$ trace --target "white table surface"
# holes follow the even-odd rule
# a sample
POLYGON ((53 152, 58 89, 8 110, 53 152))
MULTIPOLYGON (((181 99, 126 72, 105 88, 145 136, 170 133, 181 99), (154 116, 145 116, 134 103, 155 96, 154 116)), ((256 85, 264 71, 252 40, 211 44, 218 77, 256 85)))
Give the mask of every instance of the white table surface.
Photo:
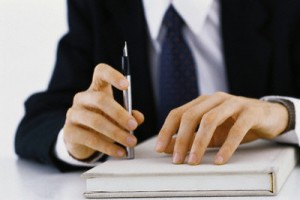
MULTIPOLYGON (((51 167, 38 164, 30 161, 14 158, 0 158, 0 200, 16 200, 20 199, 37 200, 44 200, 48 199, 61 200, 67 199, 68 200, 74 200, 85 199, 82 195, 85 189, 85 180, 80 177, 80 176, 83 171, 79 171, 70 173, 62 173, 51 167)), ((293 170, 278 196, 271 197, 223 197, 222 199, 247 200, 248 199, 254 200, 266 199, 271 200, 275 199, 288 200, 298 200, 300 197, 300 164, 293 170)), ((180 198, 183 199, 203 199, 216 200, 222 198, 218 197, 207 197, 205 198, 180 198)), ((171 198, 166 198, 163 200, 167 200, 171 198)))

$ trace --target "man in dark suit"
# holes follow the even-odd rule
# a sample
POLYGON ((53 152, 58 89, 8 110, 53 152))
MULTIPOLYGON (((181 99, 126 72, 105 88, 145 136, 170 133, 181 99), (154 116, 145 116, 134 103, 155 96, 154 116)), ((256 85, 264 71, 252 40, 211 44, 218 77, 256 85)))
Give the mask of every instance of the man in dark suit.
POLYGON ((43 163, 53 164, 62 170, 69 170, 106 157, 102 154, 123 158, 125 150, 115 142, 130 147, 158 133, 156 151, 174 153, 173 163, 183 163, 188 151, 190 151, 188 164, 199 164, 207 146, 221 146, 215 160, 215 164, 223 164, 227 162, 241 142, 248 142, 258 138, 295 137, 300 133, 296 122, 300 93, 300 2, 296 0, 287 1, 277 0, 251 0, 243 1, 235 0, 217 1, 209 0, 198 8, 187 2, 182 7, 178 1, 165 3, 160 6, 151 5, 150 1, 131 0, 124 1, 68 0, 69 32, 60 40, 55 69, 47 91, 32 95, 26 102, 26 113, 18 129, 15 142, 16 153, 21 157, 33 159, 43 163), (156 71, 160 69, 160 60, 164 61, 165 49, 163 36, 168 37, 168 25, 162 25, 162 30, 154 24, 157 16, 166 16, 169 10, 178 15, 176 21, 183 19, 187 23, 182 35, 192 50, 195 61, 200 95, 181 105, 170 107, 170 112, 161 129, 160 112, 160 97, 167 91, 158 92, 160 86, 156 71), (121 106, 122 102, 120 90, 127 90, 128 82, 120 72, 120 61, 125 40, 128 44, 132 75, 133 105, 136 110, 131 115, 121 106), (64 156, 58 146, 66 148, 64 156), (130 129, 135 131, 135 137, 129 134, 130 129), (192 17, 197 18, 199 10, 199 21, 193 21, 192 17), (205 72, 216 67, 216 71, 205 72), (200 25, 204 28, 196 32, 200 25), (189 5, 190 10, 184 7, 189 5))

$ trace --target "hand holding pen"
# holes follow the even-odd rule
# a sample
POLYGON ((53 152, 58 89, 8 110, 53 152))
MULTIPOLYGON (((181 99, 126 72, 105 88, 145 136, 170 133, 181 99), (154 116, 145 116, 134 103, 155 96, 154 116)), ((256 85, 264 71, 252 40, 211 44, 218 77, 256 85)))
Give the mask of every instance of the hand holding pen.
MULTIPOLYGON (((141 112, 134 110, 130 113, 131 107, 126 109, 114 99, 112 87, 114 87, 122 91, 124 91, 125 99, 129 98, 130 83, 125 76, 117 70, 106 64, 100 64, 95 67, 92 83, 89 88, 85 91, 77 93, 74 98, 72 107, 68 110, 65 124, 63 129, 64 133, 64 140, 70 155, 79 160, 86 160, 92 156, 97 152, 100 152, 115 157, 125 157, 128 153, 130 149, 125 150, 122 146, 127 148, 136 146, 137 141, 136 137, 129 133, 134 130, 144 121, 144 117, 141 112)), ((128 61, 127 58, 123 58, 124 64, 128 61)), ((127 51, 124 57, 127 57, 127 51)))

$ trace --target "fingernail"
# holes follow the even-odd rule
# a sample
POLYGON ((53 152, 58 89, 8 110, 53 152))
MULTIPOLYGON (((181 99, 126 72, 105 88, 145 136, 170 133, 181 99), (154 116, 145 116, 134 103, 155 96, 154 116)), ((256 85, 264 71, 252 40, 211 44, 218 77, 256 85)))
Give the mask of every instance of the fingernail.
POLYGON ((215 164, 221 165, 221 163, 222 165, 224 160, 222 156, 217 156, 215 160, 215 164))
POLYGON ((128 85, 128 81, 126 79, 122 79, 119 83, 119 85, 123 88, 127 87, 128 85))
POLYGON ((131 146, 135 145, 137 141, 136 140, 134 137, 127 137, 127 143, 130 147, 131 146))
POLYGON ((182 159, 181 160, 181 155, 179 153, 175 153, 173 157, 173 163, 176 164, 180 164, 182 159))
POLYGON ((196 154, 195 153, 191 153, 189 156, 189 158, 188 163, 194 165, 192 164, 197 164, 198 162, 198 158, 196 154))
POLYGON ((124 157, 125 155, 123 151, 121 150, 119 150, 118 149, 117 154, 119 157, 124 157))
POLYGON ((156 149, 155 147, 156 151, 161 152, 163 151, 164 146, 162 142, 158 141, 156 145, 156 149))
POLYGON ((137 126, 138 125, 136 121, 132 119, 131 118, 128 122, 128 128, 131 130, 135 129, 137 126))

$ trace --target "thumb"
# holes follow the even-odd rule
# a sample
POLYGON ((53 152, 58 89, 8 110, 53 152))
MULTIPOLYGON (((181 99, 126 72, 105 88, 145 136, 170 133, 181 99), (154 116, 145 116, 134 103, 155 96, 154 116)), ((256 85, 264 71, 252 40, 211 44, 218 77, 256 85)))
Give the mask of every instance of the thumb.
POLYGON ((127 89, 129 84, 126 78, 118 71, 112 67, 106 64, 101 63, 96 66, 94 70, 92 82, 89 88, 90 89, 96 91, 103 90, 103 89, 108 87, 111 88, 111 85, 120 90, 122 90, 127 89))

